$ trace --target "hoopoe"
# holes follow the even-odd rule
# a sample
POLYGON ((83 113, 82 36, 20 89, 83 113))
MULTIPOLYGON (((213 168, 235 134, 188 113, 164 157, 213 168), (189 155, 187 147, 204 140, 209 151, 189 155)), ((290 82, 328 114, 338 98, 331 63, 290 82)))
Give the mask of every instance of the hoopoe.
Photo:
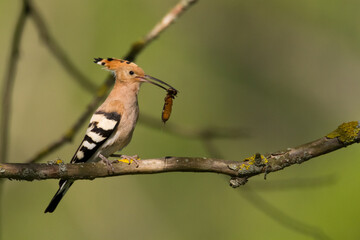
MULTIPOLYGON (((119 59, 110 58, 104 59, 96 57, 94 62, 105 67, 105 69, 112 71, 115 76, 115 83, 113 88, 106 99, 95 112, 92 117, 83 140, 72 158, 71 163, 75 163, 94 162, 103 160, 108 164, 112 164, 106 159, 112 154, 122 149, 130 142, 139 114, 139 110, 137 97, 141 83, 148 82, 167 90, 166 88, 159 84, 152 81, 154 80, 173 89, 170 85, 160 80, 145 74, 143 70, 134 63, 119 59)), ((74 180, 60 180, 59 184, 59 188, 44 212, 53 212, 65 194, 74 182, 74 180)), ((132 157, 121 155, 131 161, 132 157)))

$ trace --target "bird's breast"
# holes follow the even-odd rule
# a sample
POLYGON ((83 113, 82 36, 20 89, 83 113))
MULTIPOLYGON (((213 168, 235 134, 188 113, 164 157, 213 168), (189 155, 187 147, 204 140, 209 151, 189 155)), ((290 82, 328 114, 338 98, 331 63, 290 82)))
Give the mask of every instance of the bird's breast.
POLYGON ((139 114, 139 109, 137 103, 135 105, 130 108, 127 109, 125 108, 121 116, 120 122, 118 126, 117 125, 117 130, 111 138, 105 143, 103 148, 101 152, 106 157, 110 156, 112 154, 117 151, 119 151, 125 147, 127 145, 128 145, 131 140, 137 121, 139 114))

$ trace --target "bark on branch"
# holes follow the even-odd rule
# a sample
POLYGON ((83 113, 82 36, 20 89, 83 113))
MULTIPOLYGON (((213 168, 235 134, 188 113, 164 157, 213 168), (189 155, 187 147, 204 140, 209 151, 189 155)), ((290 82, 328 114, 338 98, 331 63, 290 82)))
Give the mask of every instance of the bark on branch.
POLYGON ((258 154, 240 161, 233 161, 220 159, 192 157, 170 157, 155 159, 140 160, 140 164, 137 168, 135 164, 127 164, 124 160, 114 162, 111 172, 109 166, 101 162, 95 163, 74 164, 54 163, 2 163, 0 166, 0 178, 7 178, 19 180, 39 180, 59 178, 64 179, 93 179, 101 177, 105 177, 135 174, 149 174, 169 172, 210 172, 224 174, 232 177, 230 182, 231 186, 236 187, 245 184, 248 178, 260 174, 278 171, 295 164, 299 164, 316 157, 336 150, 352 144, 360 142, 360 125, 359 120, 341 124, 337 129, 326 136, 306 144, 265 155, 258 154))

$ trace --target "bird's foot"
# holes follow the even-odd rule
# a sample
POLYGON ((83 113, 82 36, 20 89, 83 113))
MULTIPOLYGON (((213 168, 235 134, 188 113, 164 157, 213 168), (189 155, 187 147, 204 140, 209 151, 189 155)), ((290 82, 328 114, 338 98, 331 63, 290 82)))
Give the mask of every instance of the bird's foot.
POLYGON ((131 156, 123 155, 122 154, 120 155, 121 159, 117 160, 119 161, 126 162, 124 161, 125 159, 127 163, 128 161, 129 166, 133 161, 135 164, 137 169, 139 167, 139 163, 140 157, 139 159, 138 155, 131 156))
POLYGON ((109 173, 114 173, 114 168, 110 160, 101 154, 99 154, 99 156, 103 162, 107 165, 109 173))

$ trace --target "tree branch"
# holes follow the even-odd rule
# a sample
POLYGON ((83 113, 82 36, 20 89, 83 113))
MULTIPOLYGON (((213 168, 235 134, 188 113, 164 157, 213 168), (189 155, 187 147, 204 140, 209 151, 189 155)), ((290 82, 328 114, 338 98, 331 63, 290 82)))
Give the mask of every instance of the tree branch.
POLYGON ((123 160, 115 161, 112 171, 109 171, 109 167, 105 164, 101 162, 80 164, 59 164, 49 163, 45 164, 23 163, 8 163, 0 165, 0 178, 7 178, 21 180, 38 180, 58 178, 65 179, 90 179, 113 176, 137 174, 149 174, 169 172, 210 172, 224 174, 232 177, 230 183, 232 187, 237 187, 246 183, 248 178, 256 175, 278 171, 295 164, 299 164, 321 155, 328 153, 355 143, 360 142, 360 123, 356 121, 341 124, 337 129, 326 136, 306 144, 283 151, 274 152, 265 156, 258 154, 240 161, 233 161, 220 159, 191 157, 170 157, 154 159, 141 160, 139 167, 134 164, 124 164, 123 160))

